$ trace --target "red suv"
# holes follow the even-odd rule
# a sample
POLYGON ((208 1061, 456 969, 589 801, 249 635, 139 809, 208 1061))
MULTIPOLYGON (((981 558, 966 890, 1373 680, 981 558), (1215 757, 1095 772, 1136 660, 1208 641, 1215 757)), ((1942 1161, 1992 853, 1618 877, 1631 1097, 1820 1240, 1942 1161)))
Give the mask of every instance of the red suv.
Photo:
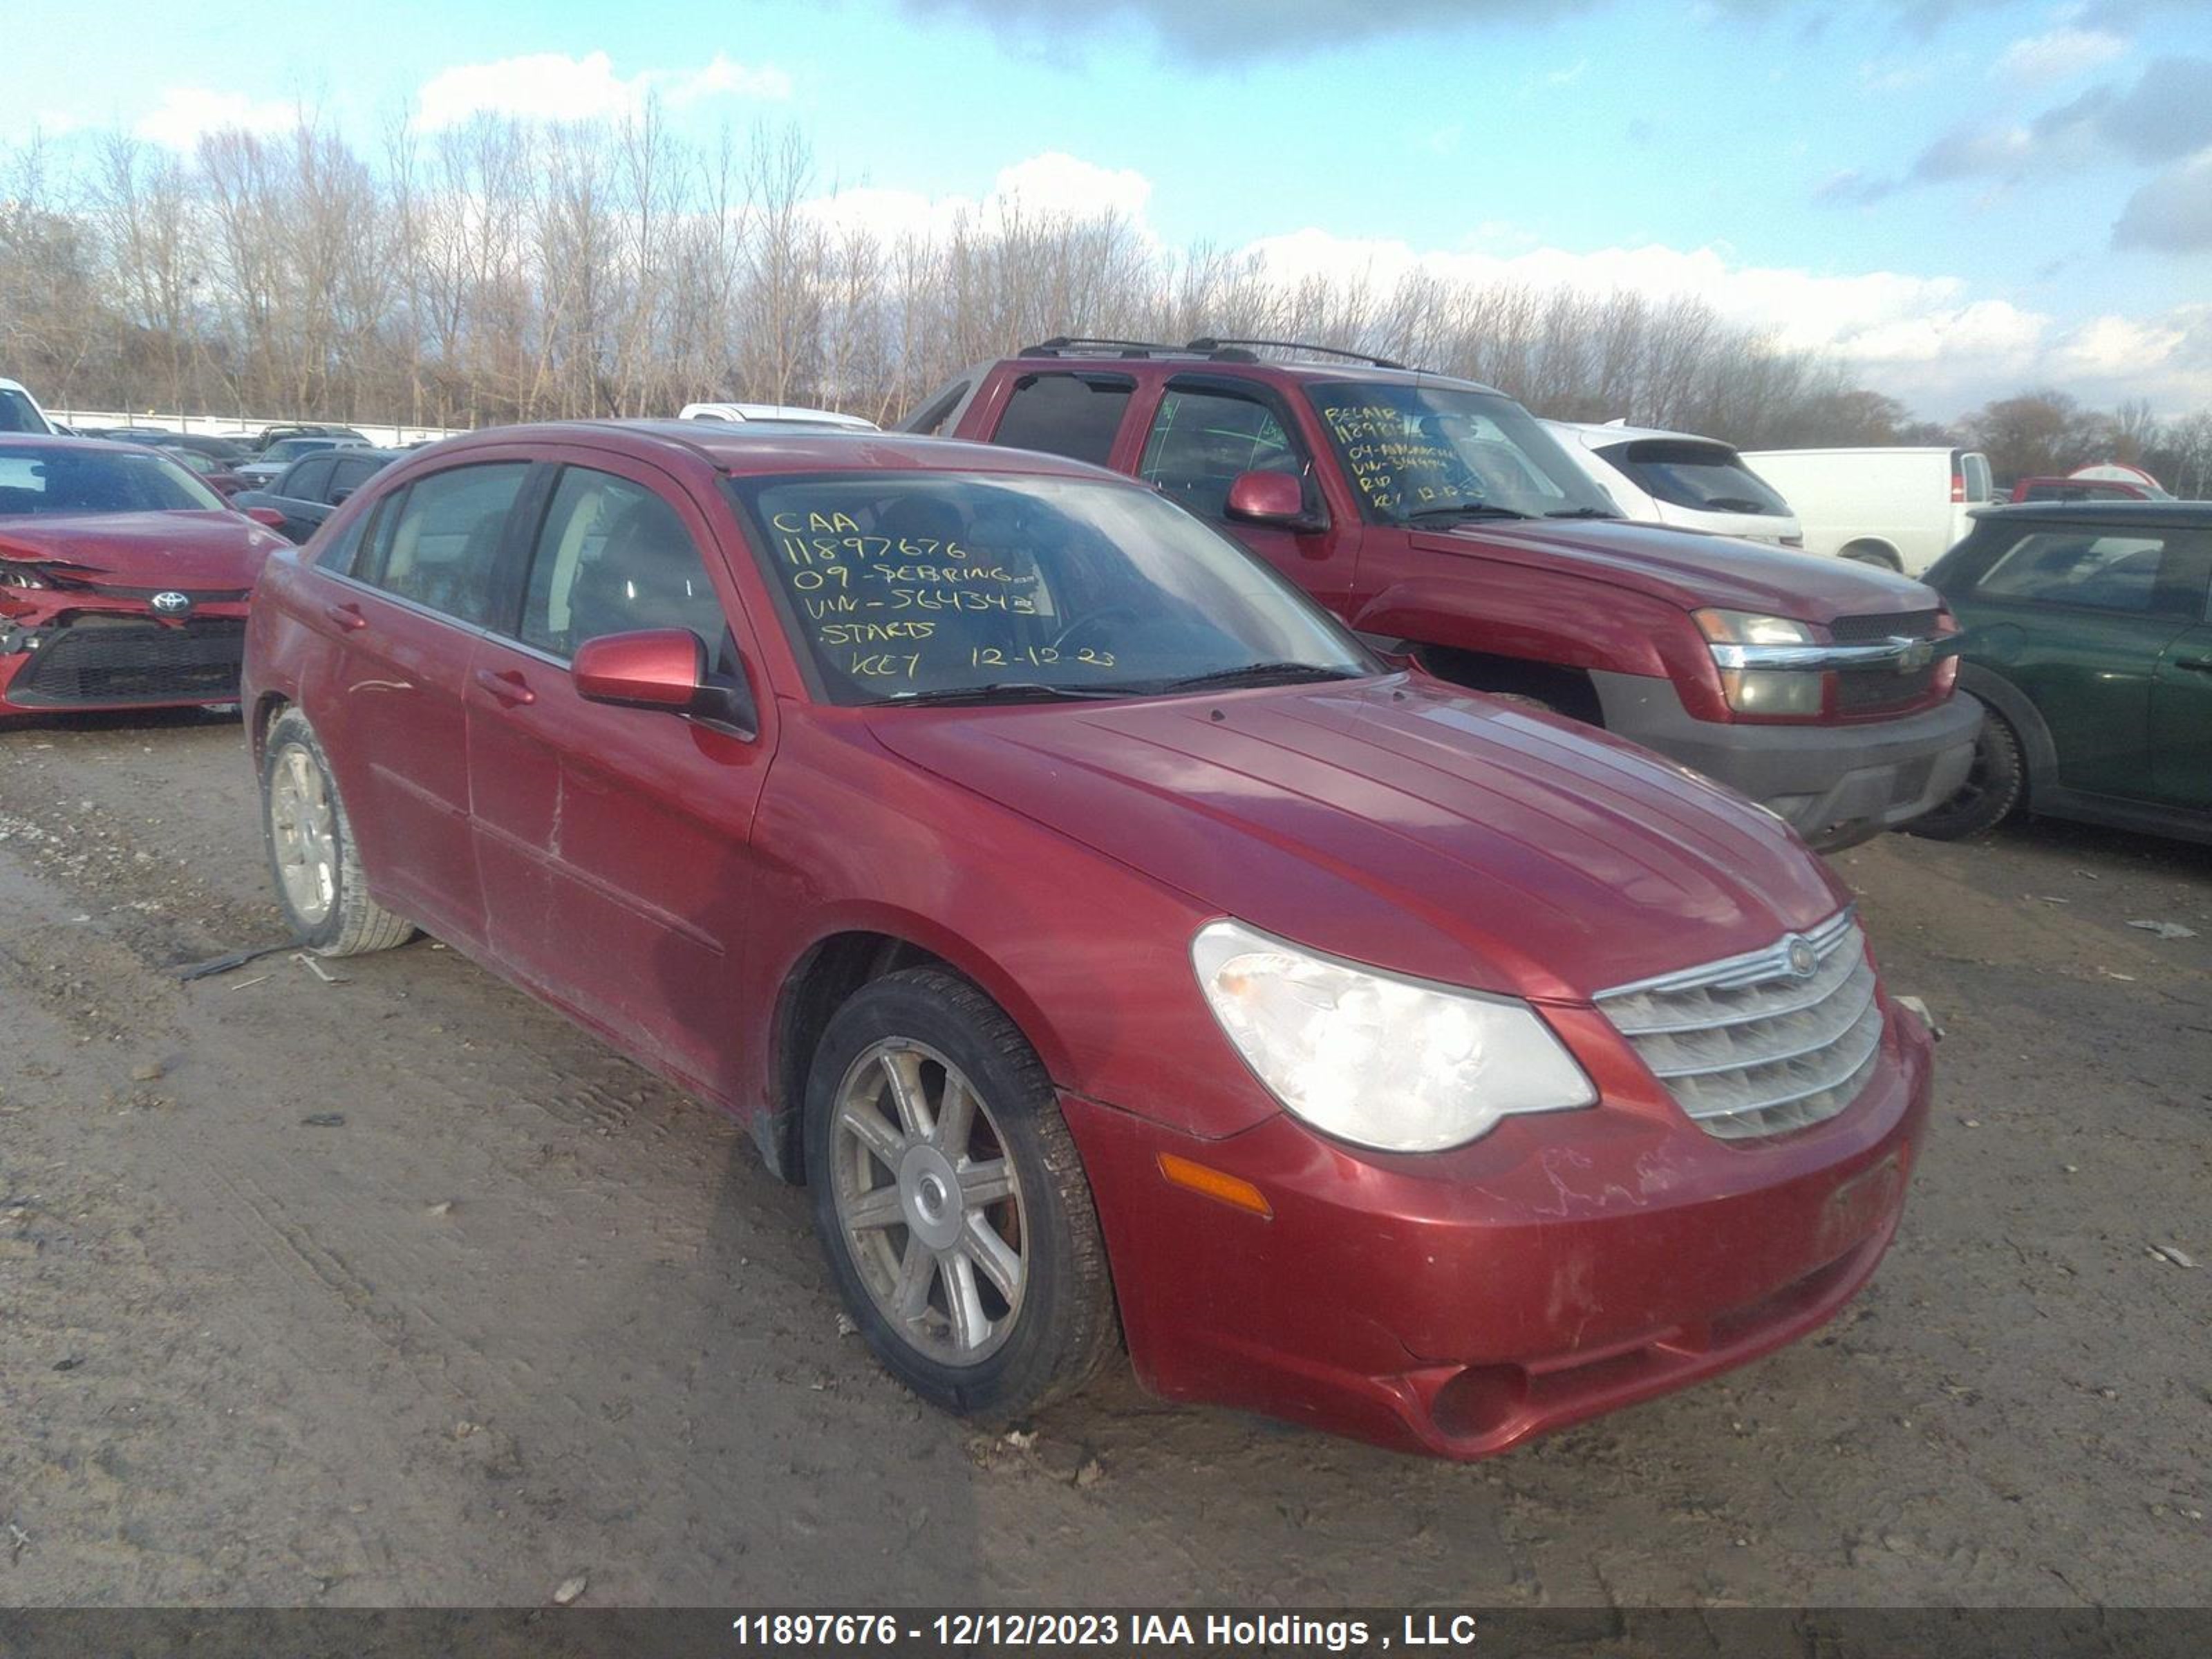
POLYGON ((272 556, 252 603, 246 690, 276 890, 301 940, 328 954, 393 946, 422 926, 747 1124, 772 1168, 811 1185, 817 1226, 844 1301, 884 1363, 922 1396, 953 1410, 1018 1413, 1084 1380, 1122 1338, 1142 1378, 1169 1396, 1236 1402, 1404 1447, 1470 1457, 1747 1360, 1820 1324, 1864 1283, 1893 1234, 1928 1107, 1928 1039, 1886 996, 1844 890, 1779 822, 1699 778, 1601 733, 1384 665, 1295 588, 1196 519, 1113 473, 1037 454, 895 435, 753 433, 661 422, 511 428, 443 442, 379 472, 307 546, 272 556))
POLYGON ((1862 566, 1684 529, 1624 521, 1606 494, 1525 409, 1493 390, 1359 355, 1275 342, 1197 339, 1186 347, 1058 337, 999 363, 981 364, 924 401, 903 428, 1047 451, 1128 472, 1233 535, 1382 650, 1413 655, 1439 678, 1534 702, 1642 743, 1732 787, 1790 821, 1814 846, 1834 849, 1907 823, 1954 793, 1972 763, 1979 706, 1954 696, 1953 625, 1939 596, 1922 584, 1862 566), (1253 347, 1350 359, 1341 362, 1261 361, 1253 347))

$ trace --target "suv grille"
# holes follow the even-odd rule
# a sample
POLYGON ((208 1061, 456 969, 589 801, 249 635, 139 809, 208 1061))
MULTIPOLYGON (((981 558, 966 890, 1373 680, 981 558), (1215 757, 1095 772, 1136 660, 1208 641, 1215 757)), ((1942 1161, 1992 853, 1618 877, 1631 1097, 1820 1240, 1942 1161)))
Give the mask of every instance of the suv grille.
POLYGON ((1934 634, 1939 613, 1930 609, 1915 611, 1838 617, 1830 626, 1830 635, 1833 642, 1854 644, 1878 641, 1895 635, 1917 639, 1934 634))
POLYGON ((1883 1021, 1862 932, 1848 908, 1802 936, 1814 964, 1808 975, 1793 970, 1790 937, 1764 950, 1601 994, 1595 1001, 1689 1117, 1717 1139, 1747 1139, 1798 1130, 1837 1115, 1854 1100, 1872 1071, 1880 1048, 1883 1021))
POLYGON ((80 703, 113 704, 233 701, 238 696, 245 623, 237 619, 206 619, 170 627, 152 622, 109 623, 84 620, 52 631, 7 689, 8 701, 26 707, 60 707, 80 703))

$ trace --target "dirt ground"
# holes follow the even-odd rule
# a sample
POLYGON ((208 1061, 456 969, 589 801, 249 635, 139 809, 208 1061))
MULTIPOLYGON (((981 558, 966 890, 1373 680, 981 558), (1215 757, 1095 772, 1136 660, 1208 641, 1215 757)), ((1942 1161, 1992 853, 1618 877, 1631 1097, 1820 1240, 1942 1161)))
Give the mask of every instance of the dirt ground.
POLYGON ((2212 1523, 2212 850, 2043 826, 1958 848, 1892 838, 1843 855, 1894 988, 1925 998, 1944 1028, 1937 1120, 1900 1239, 1868 1294, 1819 1336, 1731 1376, 1468 1468, 1402 1457, 1223 1412, 1164 1406, 1119 1375, 1011 1444, 919 1407, 846 1334, 799 1194, 767 1177, 742 1133, 457 956, 428 942, 314 971, 284 955, 187 985, 168 968, 277 938, 237 723, 197 718, 64 722, 0 733, 0 1604, 537 1604, 579 1574, 589 1604, 883 1602, 2140 1604, 2203 1601, 2212 1523), (2176 921, 2197 937, 2162 939, 2128 922, 2176 921))

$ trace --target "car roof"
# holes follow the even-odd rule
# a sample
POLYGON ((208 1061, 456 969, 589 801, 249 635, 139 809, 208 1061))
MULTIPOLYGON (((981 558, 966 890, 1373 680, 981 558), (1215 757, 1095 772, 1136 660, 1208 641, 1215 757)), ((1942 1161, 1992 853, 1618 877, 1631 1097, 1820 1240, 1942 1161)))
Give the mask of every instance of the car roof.
POLYGON ((133 449, 144 449, 158 453, 161 447, 100 437, 83 437, 72 435, 5 432, 0 432, 0 449, 61 447, 92 451, 119 451, 133 449))
POLYGON ((1542 424, 1605 441, 1637 441, 1653 439, 1709 445, 1714 447, 1733 451, 1735 447, 1723 441, 1696 434, 1670 429, 1645 428, 1618 422, 1601 423, 1562 421, 1545 418, 1542 424))
POLYGON ((1130 483, 1120 473, 1058 456, 969 441, 871 430, 751 426, 666 418, 562 422, 483 428, 408 453, 416 462, 477 448, 519 445, 576 443, 620 449, 639 456, 682 457, 732 476, 845 471, 933 471, 1053 476, 1130 483))
POLYGON ((1988 520, 2021 521, 2045 519, 2122 526, 2212 526, 2212 501, 2166 500, 2051 501, 1995 504, 1978 509, 1974 516, 1988 520))
POLYGON ((877 429, 875 422, 862 416, 819 408, 771 404, 739 402, 701 402, 685 404, 678 418, 690 420, 797 423, 815 422, 827 426, 869 430, 877 429))

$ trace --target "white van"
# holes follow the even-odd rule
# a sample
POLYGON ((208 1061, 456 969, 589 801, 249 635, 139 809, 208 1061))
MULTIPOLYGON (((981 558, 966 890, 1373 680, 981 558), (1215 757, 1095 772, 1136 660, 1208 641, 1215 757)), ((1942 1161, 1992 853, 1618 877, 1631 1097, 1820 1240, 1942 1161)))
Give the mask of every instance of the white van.
POLYGON ((1981 453, 1946 447, 1887 447, 1743 452, 1744 462, 1790 501, 1802 523, 1808 553, 1840 556, 1917 576, 1968 532, 1972 510, 1993 501, 1992 477, 1987 459, 1981 453))
POLYGON ((52 434, 54 428, 27 389, 20 383, 10 380, 0 379, 0 432, 52 434))
POLYGON ((1631 520, 1661 523, 1796 548, 1802 545, 1800 525, 1786 499, 1746 467, 1732 447, 1715 440, 1672 431, 1632 427, 1620 421, 1597 425, 1545 420, 1541 422, 1631 520))

